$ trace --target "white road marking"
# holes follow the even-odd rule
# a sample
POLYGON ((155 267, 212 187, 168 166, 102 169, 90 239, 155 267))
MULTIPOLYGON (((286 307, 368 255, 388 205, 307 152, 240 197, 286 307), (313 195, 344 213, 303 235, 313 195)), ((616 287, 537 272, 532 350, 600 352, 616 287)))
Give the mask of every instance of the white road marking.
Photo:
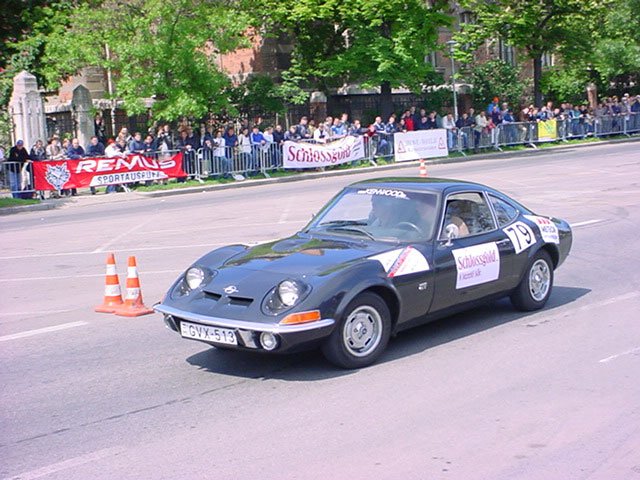
MULTIPOLYGON (((57 280, 79 278, 86 278, 105 277, 104 272, 99 274, 83 274, 60 276, 35 277, 13 278, 0 278, 0 283, 22 282, 29 281, 40 281, 57 280)), ((176 270, 145 271, 140 271, 138 272, 140 276, 156 274, 174 273, 181 273, 183 269, 178 269, 176 270)))
MULTIPOLYGON (((137 248, 121 249, 111 249, 110 252, 114 253, 147 251, 179 249, 188 248, 213 247, 227 245, 220 243, 210 243, 208 244, 189 244, 166 246, 157 246, 137 248)), ((51 253, 26 255, 8 256, 0 257, 0 260, 13 260, 18 259, 41 258, 67 256, 89 255, 102 254, 105 252, 99 252, 93 251, 91 252, 73 252, 51 253)))
POLYGON ((116 454, 123 450, 120 448, 108 448, 106 449, 98 450, 90 453, 52 464, 11 477, 8 477, 3 480, 33 480, 59 472, 68 469, 76 467, 102 459, 116 454))
MULTIPOLYGON (((567 308, 562 311, 550 316, 543 316, 538 320, 526 323, 526 327, 533 327, 548 323, 553 320, 560 319, 569 314, 568 311, 572 311, 574 313, 591 310, 592 309, 606 306, 634 298, 640 296, 640 291, 632 291, 599 301, 588 303, 572 310, 571 307, 572 303, 567 304, 567 308)), ((544 311, 542 311, 540 315, 544 315, 544 311)))
POLYGON ((105 243, 100 246, 91 253, 99 253, 103 252, 110 246, 122 239, 138 230, 156 219, 159 213, 154 214, 146 220, 133 227, 129 229, 105 243))
POLYGON ((286 203, 286 207, 283 211, 278 221, 278 224, 284 224, 286 221, 291 209, 291 203, 292 202, 288 201, 286 203))
POLYGON ((63 313, 71 312, 77 309, 64 309, 60 310, 48 310, 38 311, 16 312, 0 312, 0 317, 9 316, 26 316, 45 315, 63 313))
POLYGON ((592 219, 594 220, 581 221, 583 222, 578 222, 571 224, 571 227, 576 228, 574 227, 579 227, 593 224, 602 222, 605 220, 601 219, 592 219))
POLYGON ((612 360, 616 359, 620 357, 637 353, 640 353, 640 347, 638 347, 624 352, 607 357, 603 359, 599 360, 599 363, 606 363, 612 360))
POLYGON ((72 322, 44 328, 26 331, 14 334, 3 336, 0 337, 0 342, 8 341, 32 336, 37 335, 44 333, 48 333, 71 328, 87 325, 89 322, 79 321, 77 322, 72 322))

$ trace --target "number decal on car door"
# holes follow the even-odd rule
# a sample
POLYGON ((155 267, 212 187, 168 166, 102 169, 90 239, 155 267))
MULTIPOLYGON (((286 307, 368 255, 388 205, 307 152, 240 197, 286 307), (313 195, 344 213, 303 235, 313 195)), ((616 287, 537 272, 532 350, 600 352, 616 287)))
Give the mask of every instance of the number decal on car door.
POLYGON ((531 228, 523 222, 515 222, 515 223, 503 229, 511 241, 514 246, 516 255, 525 250, 534 244, 535 244, 536 240, 535 236, 531 228))

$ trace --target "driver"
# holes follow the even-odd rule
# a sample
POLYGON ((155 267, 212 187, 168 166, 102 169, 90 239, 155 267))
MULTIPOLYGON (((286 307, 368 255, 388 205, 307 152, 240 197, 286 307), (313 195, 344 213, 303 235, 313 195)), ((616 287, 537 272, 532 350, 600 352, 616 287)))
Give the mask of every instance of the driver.
POLYGON ((371 225, 380 227, 391 228, 395 226, 398 222, 394 203, 398 201, 392 197, 381 195, 372 195, 371 204, 372 207, 370 216, 371 218, 371 225))

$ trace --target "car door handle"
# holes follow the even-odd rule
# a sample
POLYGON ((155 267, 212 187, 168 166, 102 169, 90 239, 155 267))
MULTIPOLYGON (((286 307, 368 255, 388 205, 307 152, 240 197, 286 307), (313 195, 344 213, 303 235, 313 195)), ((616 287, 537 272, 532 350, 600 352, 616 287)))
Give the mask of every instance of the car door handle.
POLYGON ((511 241, 508 238, 506 239, 501 240, 497 242, 496 241, 496 245, 500 246, 508 244, 511 241))

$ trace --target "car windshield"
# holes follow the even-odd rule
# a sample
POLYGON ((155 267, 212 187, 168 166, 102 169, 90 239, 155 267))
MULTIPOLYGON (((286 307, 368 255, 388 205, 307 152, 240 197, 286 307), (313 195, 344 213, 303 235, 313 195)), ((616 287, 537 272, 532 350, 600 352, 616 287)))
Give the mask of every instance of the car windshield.
POLYGON ((437 197, 436 193, 405 191, 400 189, 383 187, 363 188, 351 187, 342 192, 320 212, 304 231, 323 232, 353 236, 359 236, 382 241, 401 242, 424 241, 432 238, 437 218, 437 197))

